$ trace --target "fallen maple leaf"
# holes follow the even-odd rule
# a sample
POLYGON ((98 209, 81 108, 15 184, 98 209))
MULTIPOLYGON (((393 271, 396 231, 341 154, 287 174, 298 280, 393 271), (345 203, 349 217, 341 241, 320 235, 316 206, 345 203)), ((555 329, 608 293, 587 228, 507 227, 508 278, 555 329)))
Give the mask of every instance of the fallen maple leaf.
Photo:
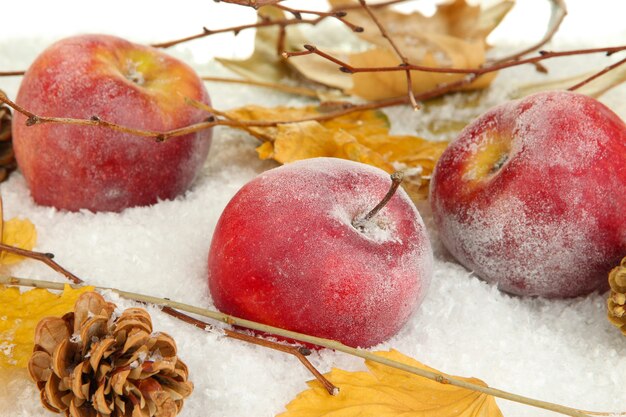
MULTIPOLYGON (((391 173, 397 170, 406 170, 404 186, 414 200, 426 199, 428 192, 428 181, 436 162, 447 146, 447 142, 433 142, 414 136, 394 136, 389 134, 389 121, 382 111, 368 111, 356 112, 328 120, 317 121, 313 120, 280 124, 270 127, 241 127, 263 142, 257 149, 260 159, 273 159, 283 164, 314 157, 335 157, 370 164, 391 173)), ((231 119, 243 121, 259 120, 268 121, 276 120, 287 121, 298 120, 323 114, 323 109, 317 106, 268 108, 257 106, 248 106, 226 112, 225 116, 231 119)))
POLYGON ((44 289, 35 289, 22 293, 15 287, 0 286, 0 368, 17 367, 25 367, 32 352, 34 344, 34 333, 37 323, 43 318, 49 316, 60 316, 72 310, 79 295, 85 292, 93 291, 93 287, 82 287, 76 290, 66 284, 64 291, 60 294, 55 294, 44 289))
MULTIPOLYGON (((486 394, 438 382, 371 361, 366 361, 369 372, 352 372, 336 369, 325 375, 340 390, 338 395, 332 397, 317 380, 309 382, 309 389, 299 394, 286 407, 287 411, 277 417, 320 417, 324 416, 343 417, 464 417, 503 417, 493 397, 486 394)), ((377 355, 425 370, 440 373, 395 350, 387 352, 376 352, 377 355)), ((474 378, 454 378, 484 386, 484 382, 474 378)))
MULTIPOLYGON (((32 250, 36 242, 37 235, 35 227, 28 219, 13 218, 2 223, 2 242, 6 245, 28 250, 32 250)), ((6 252, 0 252, 0 264, 7 265, 16 263, 22 261, 23 257, 18 255, 6 252)))

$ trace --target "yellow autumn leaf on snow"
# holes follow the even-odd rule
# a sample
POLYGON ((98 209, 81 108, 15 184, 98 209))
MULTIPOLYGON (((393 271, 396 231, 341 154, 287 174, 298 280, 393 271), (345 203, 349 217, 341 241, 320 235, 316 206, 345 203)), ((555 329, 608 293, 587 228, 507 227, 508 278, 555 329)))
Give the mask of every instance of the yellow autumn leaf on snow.
MULTIPOLYGON (((336 157, 369 164, 391 173, 401 169, 406 171, 404 187, 414 199, 425 199, 428 193, 428 181, 436 162, 447 146, 447 142, 433 142, 414 136, 395 136, 389 134, 389 121, 381 111, 371 110, 347 114, 333 119, 317 121, 313 120, 280 124, 270 127, 241 127, 263 142, 257 149, 260 159, 273 159, 283 164, 314 157, 336 157)), ((248 106, 226 112, 225 116, 231 119, 244 121, 257 120, 269 121, 276 120, 285 121, 298 120, 319 116, 327 109, 316 106, 267 108, 258 106, 248 106)))
MULTIPOLYGON (((37 235, 35 227, 28 219, 13 218, 3 223, 2 232, 2 243, 22 249, 32 250, 36 242, 37 235)), ((5 252, 0 253, 0 264, 8 265, 19 262, 24 258, 21 256, 5 252)))
POLYGON ((35 289, 22 293, 15 287, 0 286, 0 368, 19 367, 25 367, 32 352, 34 344, 34 333, 36 325, 42 318, 50 316, 61 316, 72 310, 79 295, 85 292, 93 291, 93 287, 82 287, 76 290, 66 284, 64 291, 60 294, 56 294, 44 289, 35 289))
MULTIPOLYGON (((447 384, 440 383, 378 363, 366 361, 368 372, 352 372, 336 369, 325 375, 340 390, 338 396, 330 396, 325 389, 317 380, 309 382, 309 389, 301 393, 285 407, 287 411, 277 417, 320 417, 324 416, 343 417, 480 417, 503 417, 492 396, 447 384)), ((395 350, 385 352, 376 352, 377 355, 425 370, 440 373, 395 350)), ((454 378, 484 386, 484 382, 474 378, 454 378)))

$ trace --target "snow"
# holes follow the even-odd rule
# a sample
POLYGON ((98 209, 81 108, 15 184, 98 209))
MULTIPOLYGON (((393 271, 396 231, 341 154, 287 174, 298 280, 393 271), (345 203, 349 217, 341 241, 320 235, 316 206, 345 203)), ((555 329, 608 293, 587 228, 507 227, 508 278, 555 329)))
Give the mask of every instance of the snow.
MULTIPOLYGON (((556 403, 598 411, 626 411, 626 340, 606 319, 606 294, 597 294, 570 300, 552 300, 512 297, 502 293, 463 268, 441 247, 427 203, 417 204, 430 235, 435 253, 434 279, 421 306, 399 333, 376 349, 393 348, 447 373, 481 378, 494 387, 556 403)), ((55 253, 57 261, 90 283, 179 300, 196 306, 214 307, 207 289, 207 253, 218 216, 237 190, 256 175, 277 165, 256 159, 255 140, 244 133, 220 127, 214 131, 214 142, 203 171, 186 195, 148 207, 131 208, 120 214, 83 212, 69 213, 35 205, 19 172, 1 185, 6 219, 22 214, 34 221, 38 231, 37 250, 55 253)), ((181 417, 273 416, 281 412, 285 404, 304 388, 311 375, 292 356, 230 339, 217 331, 204 332, 150 308, 155 330, 169 333, 176 339, 180 356, 189 367, 195 391, 185 403, 181 417)), ((182 1, 137 23, 137 16, 154 7, 154 1, 117 2, 95 11, 76 7, 71 1, 40 2, 26 18, 5 19, 0 29, 0 70, 24 69, 51 41, 70 34, 96 30, 149 42, 187 35, 205 26, 227 26, 240 18, 241 8, 203 1, 182 1), (124 14, 119 13, 116 3, 123 4, 124 14)), ((416 133, 434 140, 449 139, 449 133, 431 134, 431 127, 441 119, 464 122, 504 99, 516 86, 604 67, 624 56, 619 54, 609 58, 599 55, 567 58, 546 63, 552 75, 537 74, 531 66, 502 71, 491 90, 480 94, 480 105, 468 107, 460 96, 453 96, 418 113, 405 107, 388 110, 394 132, 416 133)), ((568 0, 569 15, 561 32, 546 49, 568 49, 622 44, 626 36, 623 0, 568 0)), ((547 0, 520 1, 493 39, 498 44, 491 53, 496 56, 520 45, 522 32, 526 43, 539 38, 549 8, 547 0)), ((0 385, 0 415, 8 417, 52 416, 39 405, 39 394, 24 372, 9 371, 0 385)), ((226 109, 252 103, 269 106, 303 104, 303 99, 264 90, 227 84, 207 83, 215 108, 226 109)), ((213 40, 180 45, 168 51, 188 61, 200 74, 231 75, 206 57, 222 43, 224 56, 246 53, 240 38, 236 47, 228 46, 233 37, 220 36, 213 40)), ((345 369, 364 369, 361 360, 325 349, 310 356, 314 365, 324 372, 334 366, 345 369)), ((16 276, 64 281, 46 267, 30 260, 2 271, 16 276)), ((604 95, 601 100, 626 119, 626 88, 622 86, 604 95)), ((498 400, 505 416, 554 416, 549 412, 498 400)), ((0 78, 0 88, 15 98, 20 77, 0 78)), ((3 3, 3 16, 23 16, 24 2, 3 3)), ((108 292, 106 297, 124 309, 135 305, 108 292)), ((242 32, 243 40, 251 40, 250 32, 242 32)))

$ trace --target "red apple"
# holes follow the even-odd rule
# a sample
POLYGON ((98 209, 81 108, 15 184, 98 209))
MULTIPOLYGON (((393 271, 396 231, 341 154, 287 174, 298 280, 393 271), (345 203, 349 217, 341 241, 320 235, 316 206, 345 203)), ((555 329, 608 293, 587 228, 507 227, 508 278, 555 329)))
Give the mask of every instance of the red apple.
POLYGON ((554 91, 535 94, 518 101, 509 102, 491 109, 464 129, 439 160, 432 179, 430 196, 434 219, 442 241, 457 260, 486 281, 495 283, 504 291, 521 295, 552 297, 572 297, 607 288, 607 273, 626 253, 626 125, 617 115, 595 99, 575 93, 554 91))
POLYGON ((388 173, 367 165, 334 158, 318 158, 297 162, 265 172, 244 186, 228 204, 216 226, 208 258, 209 286, 216 307, 228 314, 316 336, 338 340, 348 345, 368 347, 386 340, 399 330, 420 303, 430 281, 433 261, 431 247, 421 217, 405 192, 400 189, 377 215, 362 225, 356 224, 386 195, 391 183, 388 173))
MULTIPOLYGON (((68 210, 119 211, 127 207, 152 204, 161 199, 171 199, 188 189, 205 160, 211 141, 211 132, 207 130, 171 139, 163 143, 101 127, 49 124, 26 126, 26 117, 17 113, 13 125, 13 140, 18 165, 37 203, 68 210)), ((17 103, 37 115, 78 118, 99 117, 104 120, 144 130, 164 131, 199 122, 206 118, 206 113, 185 103, 185 96, 209 104, 209 96, 200 79, 190 67, 156 49, 106 35, 83 35, 64 39, 52 45, 39 55, 25 74, 16 99, 17 103)))

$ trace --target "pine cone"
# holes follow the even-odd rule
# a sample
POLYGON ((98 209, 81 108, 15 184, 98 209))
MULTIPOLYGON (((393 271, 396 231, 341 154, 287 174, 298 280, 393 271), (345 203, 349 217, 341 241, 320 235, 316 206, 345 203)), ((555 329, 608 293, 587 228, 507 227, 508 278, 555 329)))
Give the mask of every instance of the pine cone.
POLYGON ((188 370, 185 364, 177 358, 175 341, 168 334, 152 332, 151 316, 142 308, 129 308, 117 317, 114 304, 106 302, 103 297, 93 291, 81 295, 75 305, 75 311, 60 317, 43 318, 38 324, 35 333, 35 348, 28 365, 29 372, 41 392, 41 400, 46 409, 73 417, 172 417, 177 415, 183 404, 183 400, 191 394, 194 386, 188 380, 188 370))
POLYGON ((621 261, 620 266, 615 267, 609 274, 609 284, 611 289, 611 293, 608 300, 608 318, 615 326, 619 327, 623 334, 626 335, 626 257, 621 261))
MULTIPOLYGON (((12 118, 10 110, 8 107, 0 105, 0 182, 4 181, 12 171, 16 169, 16 163, 13 150, 11 126, 12 118)), ((5 94, 1 91, 0 89, 0 94, 5 94)))

